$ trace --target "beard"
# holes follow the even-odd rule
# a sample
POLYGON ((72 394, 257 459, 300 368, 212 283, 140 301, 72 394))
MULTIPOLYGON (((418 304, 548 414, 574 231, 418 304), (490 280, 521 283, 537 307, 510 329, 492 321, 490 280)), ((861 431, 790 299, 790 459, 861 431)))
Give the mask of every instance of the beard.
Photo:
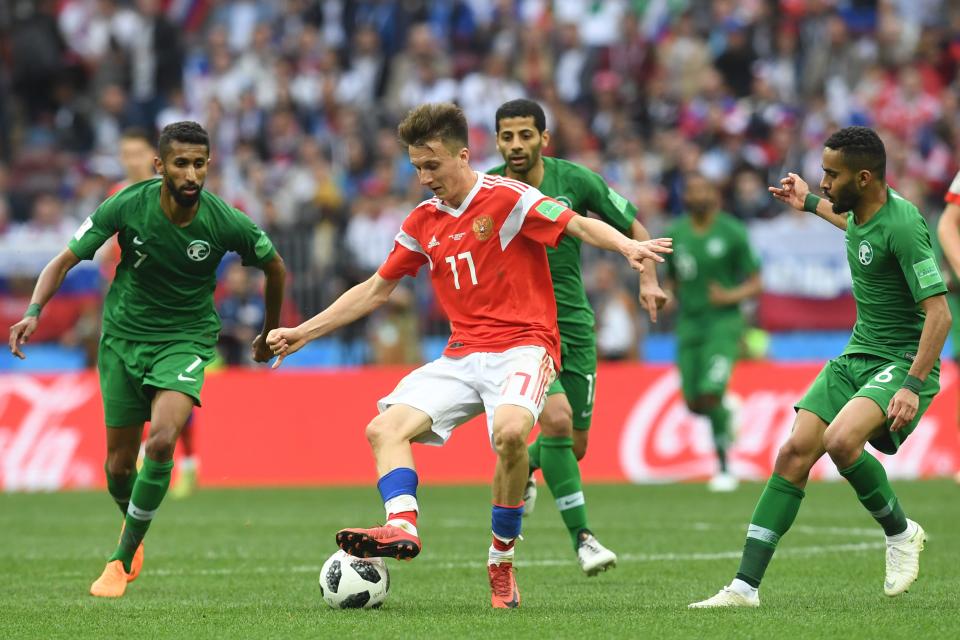
POLYGON ((172 197, 179 206, 187 208, 191 207, 197 203, 200 197, 203 187, 203 183, 188 186, 196 186, 197 190, 195 194, 191 195, 183 193, 184 187, 178 190, 170 177, 165 177, 166 186, 172 197))
POLYGON ((835 194, 831 203, 834 213, 839 214, 843 214, 852 210, 859 201, 860 195, 854 188, 845 189, 840 192, 835 194))

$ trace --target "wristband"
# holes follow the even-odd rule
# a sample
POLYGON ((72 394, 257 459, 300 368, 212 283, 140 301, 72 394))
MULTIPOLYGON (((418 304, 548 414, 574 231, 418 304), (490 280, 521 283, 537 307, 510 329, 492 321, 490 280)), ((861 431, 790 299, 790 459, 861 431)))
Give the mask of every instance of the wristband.
POLYGON ((905 388, 918 395, 919 395, 924 382, 919 378, 913 375, 907 374, 900 388, 905 388))
POLYGON ((39 317, 41 309, 41 305, 36 303, 31 303, 28 307, 23 317, 39 317))
POLYGON ((821 200, 822 199, 811 192, 806 195, 803 205, 803 210, 812 213, 817 213, 817 208, 821 200))

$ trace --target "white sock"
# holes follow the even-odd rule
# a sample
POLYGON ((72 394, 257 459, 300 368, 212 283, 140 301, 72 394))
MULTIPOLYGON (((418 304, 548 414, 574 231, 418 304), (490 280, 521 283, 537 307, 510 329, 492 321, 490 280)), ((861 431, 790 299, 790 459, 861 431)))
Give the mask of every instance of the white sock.
POLYGON ((507 551, 500 551, 496 549, 491 545, 488 552, 488 565, 499 564, 505 562, 513 564, 514 559, 514 548, 512 548, 507 551))
POLYGON ((750 598, 757 594, 758 590, 742 580, 736 578, 730 583, 729 588, 740 595, 750 598))
POLYGON ((906 541, 907 540, 916 533, 917 527, 916 523, 910 520, 907 520, 907 528, 899 534, 891 536, 886 536, 887 544, 894 544, 906 541))
POLYGON ((398 527, 414 536, 418 536, 417 527, 413 524, 404 519, 398 518, 391 519, 389 515, 403 512, 412 511, 419 513, 418 504, 416 498, 411 495, 401 495, 390 499, 384 503, 386 514, 386 524, 398 527))
POLYGON ((190 471, 195 471, 198 465, 195 456, 184 456, 178 461, 178 465, 181 471, 189 472, 190 471))

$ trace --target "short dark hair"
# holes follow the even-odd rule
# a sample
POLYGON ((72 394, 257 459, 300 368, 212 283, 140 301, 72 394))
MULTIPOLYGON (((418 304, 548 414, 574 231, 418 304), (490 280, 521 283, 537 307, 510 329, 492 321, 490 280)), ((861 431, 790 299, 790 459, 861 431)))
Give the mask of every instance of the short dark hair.
POLYGON ((401 142, 407 146, 424 146, 431 140, 439 139, 450 150, 454 147, 461 148, 468 146, 468 126, 463 110, 455 104, 449 103, 427 103, 412 109, 398 126, 397 131, 401 142))
POLYGON ((141 140, 146 142, 151 147, 154 145, 154 137, 145 129, 141 127, 132 126, 124 129, 121 134, 121 140, 141 140))
POLYGON ((158 147, 159 154, 162 159, 166 157, 170 150, 172 142, 177 142, 189 144, 199 144, 205 146, 208 154, 210 149, 209 136, 202 126, 195 122, 189 121, 181 121, 172 123, 163 128, 159 138, 158 147))
POLYGON ((844 164, 855 171, 866 170, 870 171, 882 180, 885 176, 886 155, 884 144, 876 132, 869 127, 859 126, 850 126, 842 129, 832 134, 824 144, 824 147, 841 152, 844 164))
POLYGON ((532 100, 526 99, 516 99, 503 103, 497 110, 495 116, 495 131, 499 132, 501 119, 517 117, 532 117, 536 128, 541 135, 546 130, 546 119, 544 111, 540 104, 532 100))

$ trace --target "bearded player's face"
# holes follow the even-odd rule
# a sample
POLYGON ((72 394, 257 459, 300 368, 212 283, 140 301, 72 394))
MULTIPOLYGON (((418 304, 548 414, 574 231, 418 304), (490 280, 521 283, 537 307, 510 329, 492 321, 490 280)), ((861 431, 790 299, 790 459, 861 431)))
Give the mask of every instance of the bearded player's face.
POLYGON ((845 164, 840 150, 825 148, 822 157, 822 166, 824 173, 820 183, 820 187, 831 203, 835 213, 847 213, 856 207, 863 193, 858 184, 858 173, 845 164))
POLYGON ((182 207, 192 207, 199 199, 205 180, 209 164, 209 152, 206 145, 173 141, 164 158, 157 158, 154 163, 158 173, 162 174, 166 187, 177 204, 182 207))
POLYGON ((533 116, 501 118, 498 123, 497 148, 512 173, 522 175, 526 174, 537 165, 541 157, 542 148, 549 141, 549 134, 545 130, 542 134, 537 130, 533 116))

